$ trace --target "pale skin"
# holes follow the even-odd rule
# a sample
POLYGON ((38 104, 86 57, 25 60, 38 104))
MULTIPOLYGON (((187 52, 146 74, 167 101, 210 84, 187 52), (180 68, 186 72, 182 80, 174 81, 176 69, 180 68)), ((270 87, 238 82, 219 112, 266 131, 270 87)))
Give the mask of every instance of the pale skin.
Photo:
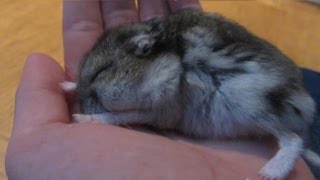
MULTIPOLYGON (((45 55, 35 54, 29 57, 25 65, 21 81, 17 90, 13 133, 9 143, 6 159, 6 169, 9 179, 156 179, 259 179, 259 170, 271 157, 275 150, 269 141, 245 141, 229 142, 225 141, 197 142, 173 136, 173 140, 165 137, 104 124, 81 123, 75 124, 70 122, 73 106, 71 95, 63 93, 58 84, 65 80, 75 79, 79 62, 84 53, 89 49, 105 28, 128 22, 149 19, 153 17, 166 15, 180 8, 187 7, 200 8, 198 1, 190 0, 170 1, 168 6, 161 0, 140 0, 140 8, 137 12, 130 0, 109 0, 101 3, 104 12, 100 12, 99 1, 85 1, 70 1, 64 2, 64 35, 65 61, 67 73, 67 79, 63 70, 54 60, 45 55)), ((303 160, 299 159, 289 179, 314 179, 303 160)))

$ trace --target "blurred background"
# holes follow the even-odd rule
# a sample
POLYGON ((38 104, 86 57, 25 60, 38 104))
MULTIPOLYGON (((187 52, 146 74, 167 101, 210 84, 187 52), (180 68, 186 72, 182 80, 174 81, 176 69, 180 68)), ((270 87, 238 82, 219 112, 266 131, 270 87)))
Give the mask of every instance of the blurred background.
MULTIPOLYGON (((15 92, 26 57, 32 52, 41 52, 50 55, 62 65, 63 64, 62 27, 62 2, 59 0, 0 0, 0 7, 0 70, 1 73, 0 88, 0 179, 6 179, 4 168, 4 160, 7 144, 11 131, 13 119, 13 110, 15 92)), ((201 0, 204 11, 217 12, 238 22, 259 36, 269 41, 279 48, 287 55, 293 59, 299 66, 315 70, 320 71, 320 6, 315 4, 320 0, 313 0, 315 3, 305 1, 285 0, 279 0, 233 1, 201 0)))

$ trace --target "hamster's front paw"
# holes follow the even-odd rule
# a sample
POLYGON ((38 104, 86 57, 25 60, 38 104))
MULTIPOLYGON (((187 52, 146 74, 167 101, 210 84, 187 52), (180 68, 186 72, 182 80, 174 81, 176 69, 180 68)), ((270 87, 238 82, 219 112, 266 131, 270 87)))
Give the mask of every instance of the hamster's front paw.
POLYGON ((95 121, 91 115, 79 114, 73 114, 72 117, 73 117, 73 121, 79 123, 90 123, 95 122, 95 121))
POLYGON ((59 84, 59 85, 64 92, 72 92, 76 90, 77 84, 73 82, 69 81, 65 81, 60 83, 59 84))
POLYGON ((73 114, 72 117, 73 117, 73 121, 79 123, 98 123, 109 124, 108 122, 103 119, 98 117, 99 116, 92 114, 94 115, 80 114, 73 114))

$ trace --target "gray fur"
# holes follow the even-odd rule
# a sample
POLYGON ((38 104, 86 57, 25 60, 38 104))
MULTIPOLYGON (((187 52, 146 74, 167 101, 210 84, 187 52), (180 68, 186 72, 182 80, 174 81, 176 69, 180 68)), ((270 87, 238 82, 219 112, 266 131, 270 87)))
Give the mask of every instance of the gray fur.
MULTIPOLYGON (((84 120, 91 120, 94 116, 100 121, 115 124, 146 124, 161 129, 173 129, 190 136, 204 138, 233 138, 244 136, 272 135, 278 139, 280 148, 277 154, 261 170, 261 175, 267 178, 282 179, 287 176, 303 149, 303 142, 313 118, 315 104, 303 87, 300 71, 292 61, 277 49, 265 41, 253 35, 237 24, 215 14, 209 14, 196 11, 185 10, 163 19, 159 19, 148 22, 119 27, 106 33, 89 53, 81 65, 80 76, 77 88, 77 92, 81 108, 84 120)), ((81 122, 81 115, 76 118, 81 122)))

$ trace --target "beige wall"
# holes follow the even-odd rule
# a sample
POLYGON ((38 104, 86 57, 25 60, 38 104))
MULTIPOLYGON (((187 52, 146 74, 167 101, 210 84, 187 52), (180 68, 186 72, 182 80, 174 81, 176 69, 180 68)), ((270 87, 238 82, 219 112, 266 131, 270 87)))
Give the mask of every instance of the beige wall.
POLYGON ((201 2, 206 11, 218 12, 240 23, 256 34, 266 39, 274 44, 295 61, 298 65, 316 70, 320 70, 320 6, 313 5, 301 1, 287 0, 269 0, 247 1, 214 1, 209 0, 201 2))

